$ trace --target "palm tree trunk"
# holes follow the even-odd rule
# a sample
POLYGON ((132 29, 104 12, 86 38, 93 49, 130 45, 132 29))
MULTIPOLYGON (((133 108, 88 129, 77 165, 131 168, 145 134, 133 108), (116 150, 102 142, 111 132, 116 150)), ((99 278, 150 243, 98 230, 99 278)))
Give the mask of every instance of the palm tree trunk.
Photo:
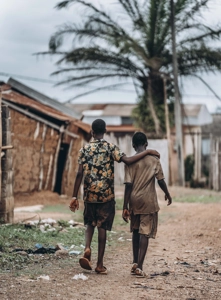
POLYGON ((148 76, 148 87, 147 100, 148 104, 151 114, 152 117, 154 122, 155 130, 156 134, 159 136, 161 132, 160 121, 156 113, 156 112, 153 101, 152 94, 151 80, 148 76))

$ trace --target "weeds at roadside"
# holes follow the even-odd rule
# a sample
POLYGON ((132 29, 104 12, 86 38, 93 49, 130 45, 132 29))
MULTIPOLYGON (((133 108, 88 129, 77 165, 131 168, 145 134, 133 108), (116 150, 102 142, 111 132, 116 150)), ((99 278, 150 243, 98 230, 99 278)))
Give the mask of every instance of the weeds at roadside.
MULTIPOLYGON (((23 224, 15 224, 11 225, 0 225, 0 266, 1 272, 16 272, 21 273, 21 271, 26 271, 30 268, 34 270, 38 269, 41 264, 45 265, 45 261, 50 264, 53 261, 59 259, 53 254, 40 255, 38 254, 30 254, 30 249, 33 250, 35 249, 35 244, 38 243, 42 244, 45 247, 55 246, 59 243, 64 245, 66 247, 70 249, 71 245, 75 245, 75 249, 82 250, 81 244, 84 244, 84 228, 77 227, 71 228, 65 227, 65 230, 62 231, 59 225, 55 231, 47 232, 41 232, 39 228, 35 226, 28 228, 23 224), (19 253, 15 252, 15 249, 23 251, 19 253)), ((61 224, 66 221, 60 221, 61 224)), ((96 235, 94 240, 96 241, 96 235)), ((92 244, 92 248, 93 246, 94 242, 92 244)))
POLYGON ((217 203, 221 202, 221 196, 219 195, 201 195, 197 196, 182 196, 173 198, 174 203, 175 202, 179 202, 184 203, 182 202, 193 203, 205 203, 203 204, 212 203, 217 203))

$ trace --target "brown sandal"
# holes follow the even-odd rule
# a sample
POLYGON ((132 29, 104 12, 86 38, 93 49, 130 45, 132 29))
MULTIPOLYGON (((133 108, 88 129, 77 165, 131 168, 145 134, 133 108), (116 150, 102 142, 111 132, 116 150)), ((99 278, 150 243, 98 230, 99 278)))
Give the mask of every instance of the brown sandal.
POLYGON ((95 268, 95 272, 98 274, 103 275, 107 275, 107 269, 104 265, 102 270, 100 270, 97 268, 95 268))
POLYGON ((131 270, 131 275, 136 275, 137 263, 133 263, 131 270))
POLYGON ((137 268, 135 272, 136 274, 136 278, 143 278, 147 277, 146 273, 142 270, 139 268, 137 268))
POLYGON ((83 257, 79 259, 79 263, 82 268, 88 270, 92 270, 91 261, 91 249, 87 248, 89 249, 85 249, 84 254, 84 256, 83 257))

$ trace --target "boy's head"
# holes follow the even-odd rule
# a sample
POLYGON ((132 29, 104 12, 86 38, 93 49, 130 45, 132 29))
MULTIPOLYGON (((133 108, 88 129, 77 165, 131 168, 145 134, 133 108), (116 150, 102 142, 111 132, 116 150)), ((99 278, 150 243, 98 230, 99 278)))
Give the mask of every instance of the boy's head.
POLYGON ((97 134, 95 135, 99 134, 97 135, 101 134, 100 135, 105 133, 106 131, 106 122, 105 124, 104 120, 100 119, 95 119, 97 120, 93 121, 92 126, 92 134, 97 134))
POLYGON ((132 142, 133 146, 135 149, 140 146, 144 146, 146 148, 148 144, 146 135, 142 132, 135 132, 132 138, 132 142))

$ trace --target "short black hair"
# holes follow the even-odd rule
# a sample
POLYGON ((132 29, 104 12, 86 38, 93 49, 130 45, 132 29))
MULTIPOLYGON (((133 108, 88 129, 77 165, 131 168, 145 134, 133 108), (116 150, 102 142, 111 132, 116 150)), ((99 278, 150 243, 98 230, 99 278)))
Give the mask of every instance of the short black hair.
POLYGON ((105 133, 106 129, 106 124, 104 120, 101 119, 97 119, 93 121, 92 126, 92 130, 93 130, 95 134, 101 134, 105 133))
POLYGON ((145 145, 146 142, 147 144, 147 139, 146 135, 142 132, 135 132, 132 138, 132 142, 135 147, 136 145, 136 147, 145 145))

